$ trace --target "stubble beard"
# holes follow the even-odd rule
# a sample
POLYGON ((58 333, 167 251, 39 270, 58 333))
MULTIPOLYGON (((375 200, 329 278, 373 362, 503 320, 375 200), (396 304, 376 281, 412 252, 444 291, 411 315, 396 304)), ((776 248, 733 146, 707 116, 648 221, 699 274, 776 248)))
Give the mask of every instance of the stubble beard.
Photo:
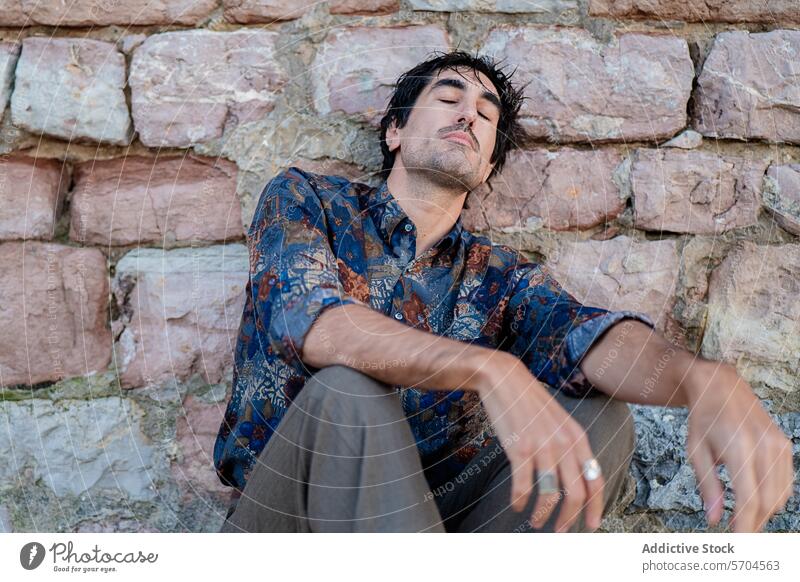
POLYGON ((442 144, 428 149, 410 151, 404 158, 404 163, 408 172, 413 173, 424 174, 427 181, 442 187, 460 191, 471 190, 479 185, 479 168, 473 166, 468 157, 469 153, 459 150, 465 147, 455 144, 449 145, 442 140, 442 144))

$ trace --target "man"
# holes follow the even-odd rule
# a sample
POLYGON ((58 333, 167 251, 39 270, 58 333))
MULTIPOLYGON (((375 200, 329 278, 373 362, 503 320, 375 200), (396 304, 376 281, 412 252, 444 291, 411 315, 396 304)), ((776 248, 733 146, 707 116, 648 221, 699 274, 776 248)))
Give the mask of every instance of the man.
POLYGON ((491 60, 455 52, 434 57, 401 76, 381 124, 384 181, 378 188, 290 168, 266 185, 249 232, 251 277, 236 350, 233 391, 216 443, 214 458, 219 477, 238 493, 222 531, 593 531, 622 491, 634 443, 628 402, 690 407, 688 451, 712 525, 722 518, 722 492, 715 466, 726 463, 736 496, 734 531, 757 531, 788 501, 793 485, 791 443, 772 422, 749 387, 730 365, 704 360, 665 341, 645 314, 583 306, 565 292, 541 265, 523 260, 514 250, 464 230, 459 216, 468 194, 500 170, 521 133, 517 118, 523 95, 491 60))

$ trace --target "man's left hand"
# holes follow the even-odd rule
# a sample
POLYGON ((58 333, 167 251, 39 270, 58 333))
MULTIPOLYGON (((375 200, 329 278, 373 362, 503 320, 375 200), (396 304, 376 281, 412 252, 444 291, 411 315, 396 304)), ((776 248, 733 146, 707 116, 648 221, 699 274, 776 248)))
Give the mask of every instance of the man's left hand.
POLYGON ((732 480, 735 499, 735 509, 731 524, 734 532, 757 532, 762 530, 772 515, 781 510, 793 492, 794 480, 792 443, 771 419, 748 383, 740 377, 732 365, 708 360, 695 360, 683 381, 689 412, 687 455, 694 469, 705 505, 709 524, 714 525, 721 521, 723 506, 723 488, 716 471, 717 464, 724 463, 732 480))

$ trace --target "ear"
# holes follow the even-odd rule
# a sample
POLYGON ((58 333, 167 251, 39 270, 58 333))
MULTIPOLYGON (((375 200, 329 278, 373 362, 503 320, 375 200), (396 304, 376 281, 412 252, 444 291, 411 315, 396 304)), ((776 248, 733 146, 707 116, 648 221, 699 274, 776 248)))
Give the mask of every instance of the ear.
POLYGON ((387 129, 385 140, 390 152, 394 151, 400 147, 400 138, 399 131, 396 127, 396 122, 392 121, 390 125, 387 129))

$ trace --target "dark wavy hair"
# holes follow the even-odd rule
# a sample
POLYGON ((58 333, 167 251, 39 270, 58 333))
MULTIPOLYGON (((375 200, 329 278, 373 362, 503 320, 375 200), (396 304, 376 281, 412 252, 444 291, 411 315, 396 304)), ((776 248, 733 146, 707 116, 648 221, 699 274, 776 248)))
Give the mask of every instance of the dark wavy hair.
POLYGON ((448 69, 458 73, 457 69, 467 68, 485 74, 496 88, 502 105, 497 127, 496 142, 490 161, 495 165, 487 180, 502 170, 509 151, 518 148, 524 131, 519 122, 518 115, 524 99, 524 86, 517 88, 510 81, 517 68, 509 74, 499 67, 500 63, 487 56, 471 55, 463 51, 458 50, 447 53, 434 51, 435 56, 404 73, 398 78, 395 89, 380 124, 380 144, 383 156, 383 165, 379 173, 382 178, 387 178, 394 164, 395 152, 390 152, 386 140, 387 131, 393 121, 398 129, 404 127, 418 97, 437 74, 448 69))

